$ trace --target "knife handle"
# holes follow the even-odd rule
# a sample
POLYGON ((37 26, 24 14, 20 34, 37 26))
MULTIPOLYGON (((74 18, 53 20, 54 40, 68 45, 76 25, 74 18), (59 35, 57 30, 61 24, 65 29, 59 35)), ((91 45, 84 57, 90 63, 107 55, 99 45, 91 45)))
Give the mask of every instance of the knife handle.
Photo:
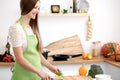
POLYGON ((78 54, 76 55, 72 55, 72 58, 80 56, 82 56, 82 54, 78 54))

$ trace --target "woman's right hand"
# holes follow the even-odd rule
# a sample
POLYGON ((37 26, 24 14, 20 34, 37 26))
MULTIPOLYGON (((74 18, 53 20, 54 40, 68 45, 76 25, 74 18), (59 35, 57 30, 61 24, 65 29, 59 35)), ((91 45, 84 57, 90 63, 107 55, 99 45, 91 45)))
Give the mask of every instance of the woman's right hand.
POLYGON ((41 78, 41 80, 51 80, 51 77, 46 73, 42 71, 39 71, 38 74, 41 78))

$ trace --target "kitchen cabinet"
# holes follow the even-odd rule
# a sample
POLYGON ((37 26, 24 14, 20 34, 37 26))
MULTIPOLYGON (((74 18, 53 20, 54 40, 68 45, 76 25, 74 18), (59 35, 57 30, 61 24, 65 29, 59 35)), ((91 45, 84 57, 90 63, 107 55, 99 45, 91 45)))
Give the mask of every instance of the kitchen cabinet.
POLYGON ((120 76, 119 71, 120 73, 120 68, 112 65, 112 64, 107 63, 105 64, 106 68, 106 73, 110 75, 111 75, 113 80, 120 80, 120 76))
MULTIPOLYGON (((102 68, 106 74, 112 75, 112 79, 115 80, 119 80, 119 75, 120 77, 119 71, 120 73, 120 68, 117 67, 105 62, 94 62, 96 63, 93 62, 91 63, 86 63, 87 68, 89 69, 91 64, 96 64, 101 65, 102 68)), ((78 71, 79 67, 83 64, 81 63, 77 63, 79 64, 74 63, 76 64, 53 64, 56 66, 60 68, 60 71, 61 69, 65 77, 66 76, 74 76, 78 75, 78 71)), ((0 66, 0 80, 10 80, 11 74, 12 76, 11 67, 13 66, 0 66)), ((43 70, 45 71, 52 76, 55 76, 55 74, 54 74, 47 69, 47 68, 43 66, 43 70)))
MULTIPOLYGON (((88 69, 90 69, 90 65, 92 64, 96 64, 101 66, 104 71, 104 73, 111 75, 113 80, 119 80, 120 78, 119 79, 120 73, 119 75, 120 69, 120 62, 111 61, 111 60, 103 58, 104 57, 95 57, 91 60, 84 60, 80 57, 77 57, 70 60, 66 61, 53 61, 49 60, 49 62, 56 66, 60 68, 61 71, 62 69, 62 71, 64 75, 64 76, 68 76, 73 75, 71 76, 78 75, 78 70, 80 66, 84 63, 85 63, 88 69)), ((12 76, 11 67, 15 64, 13 63, 8 63, 0 62, 0 80, 10 80, 11 74, 12 76)), ((55 74, 54 74, 47 69, 47 68, 43 66, 43 70, 45 71, 52 76, 55 76, 55 74)))
MULTIPOLYGON (((74 75, 78 75, 78 70, 81 65, 85 63, 85 64, 87 67, 89 71, 91 65, 94 64, 100 65, 102 68, 105 74, 107 74, 111 75, 112 79, 115 80, 119 80, 119 79, 120 74, 118 74, 120 71, 120 62, 116 62, 111 60, 108 59, 110 58, 99 57, 95 57, 91 60, 84 60, 80 57, 79 57, 66 61, 52 61, 50 60, 51 63, 60 68, 61 71, 62 69, 62 71, 65 76, 74 75)), ((49 73, 49 74, 53 76, 55 75, 48 70, 48 69, 43 66, 43 70, 49 73)))
POLYGON ((0 66, 0 80, 10 80, 11 78, 12 72, 11 71, 11 67, 13 66, 0 66))

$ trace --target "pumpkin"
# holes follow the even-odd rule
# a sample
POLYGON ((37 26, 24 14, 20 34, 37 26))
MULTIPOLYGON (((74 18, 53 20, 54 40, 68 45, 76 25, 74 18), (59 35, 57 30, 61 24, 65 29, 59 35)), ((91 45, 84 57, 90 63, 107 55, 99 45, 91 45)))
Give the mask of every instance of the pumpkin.
POLYGON ((81 65, 83 66, 80 66, 79 71, 78 69, 79 75, 86 76, 88 71, 87 67, 85 65, 81 65))
POLYGON ((110 43, 105 43, 101 48, 101 52, 104 57, 108 57, 108 55, 119 54, 120 52, 120 44, 115 42, 108 42, 110 43))

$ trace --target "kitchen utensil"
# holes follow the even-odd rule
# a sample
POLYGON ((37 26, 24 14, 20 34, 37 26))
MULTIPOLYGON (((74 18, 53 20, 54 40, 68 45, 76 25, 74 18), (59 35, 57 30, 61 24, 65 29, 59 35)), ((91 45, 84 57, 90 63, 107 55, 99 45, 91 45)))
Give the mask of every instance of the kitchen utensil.
POLYGON ((65 61, 69 58, 73 58, 78 57, 83 55, 81 54, 73 55, 69 56, 71 55, 60 54, 57 54, 52 56, 53 57, 53 61, 65 61))
POLYGON ((51 78, 51 80, 63 80, 63 79, 51 78))
POLYGON ((62 54, 59 54, 51 56, 53 57, 53 61, 65 61, 70 57, 68 55, 62 54))
POLYGON ((76 55, 72 55, 71 58, 82 56, 82 54, 78 54, 76 55))
POLYGON ((46 49, 44 49, 42 54, 45 58, 46 60, 48 58, 48 54, 50 51, 46 49))

